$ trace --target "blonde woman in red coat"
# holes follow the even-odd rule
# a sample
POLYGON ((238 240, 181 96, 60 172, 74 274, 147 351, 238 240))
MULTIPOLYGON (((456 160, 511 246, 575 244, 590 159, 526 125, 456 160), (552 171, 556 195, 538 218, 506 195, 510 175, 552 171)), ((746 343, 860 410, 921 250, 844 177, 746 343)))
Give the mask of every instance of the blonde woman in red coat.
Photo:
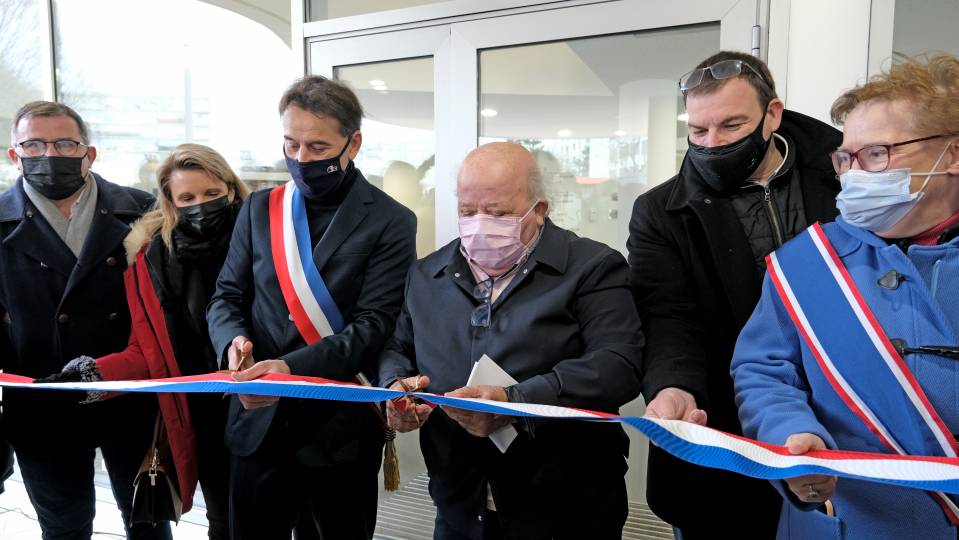
MULTIPOLYGON (((159 192, 156 208, 134 224, 124 243, 128 267, 124 276, 132 322, 129 343, 125 350, 96 359, 81 357, 70 362, 61 373, 43 380, 52 381, 130 380, 195 375, 217 370, 216 355, 211 347, 205 320, 205 309, 213 293, 217 275, 225 257, 237 212, 249 191, 220 154, 205 145, 185 144, 176 147, 157 170, 159 192)), ((157 394, 162 422, 168 437, 184 512, 189 510, 198 480, 206 501, 210 539, 228 538, 229 458, 222 439, 227 407, 221 396, 210 394, 157 394)))

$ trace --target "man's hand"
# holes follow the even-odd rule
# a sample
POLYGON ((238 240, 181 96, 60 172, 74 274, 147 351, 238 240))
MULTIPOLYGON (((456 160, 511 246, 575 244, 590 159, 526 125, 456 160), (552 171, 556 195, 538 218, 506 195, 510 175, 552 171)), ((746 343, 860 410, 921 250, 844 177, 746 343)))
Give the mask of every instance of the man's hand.
MULTIPOLYGON (((398 432, 405 433, 420 428, 426 421, 433 408, 429 405, 415 402, 409 397, 401 397, 386 402, 386 410, 388 426, 398 432)), ((399 379, 390 386, 391 390, 410 391, 418 391, 430 385, 430 379, 426 376, 417 375, 403 379, 399 379)))
POLYGON ((706 411, 697 408, 695 398, 687 391, 672 386, 659 391, 654 398, 646 407, 645 417, 669 420, 682 420, 696 424, 705 426, 707 419, 706 411))
POLYGON ((253 347, 253 343, 244 336, 236 336, 232 342, 227 352, 229 370, 234 371, 241 371, 249 369, 254 363, 252 355, 253 347))
MULTIPOLYGON (((835 491, 837 480, 836 476, 816 475, 806 475, 785 480, 790 489, 799 500, 808 503, 823 503, 831 497, 835 491)), ((818 436, 808 433, 798 433, 790 436, 786 441, 786 445, 791 454, 796 455, 804 454, 812 450, 823 450, 827 448, 823 440, 818 436)))
MULTIPOLYGON (((284 360, 266 360, 258 362, 248 369, 234 373, 232 378, 236 381, 248 381, 256 379, 270 373, 290 374, 290 368, 284 360)), ((274 396, 267 396, 244 394, 239 394, 238 397, 245 409, 253 409, 275 405, 279 401, 280 397, 274 396)))
MULTIPOLYGON (((470 434, 479 437, 487 437, 492 433, 514 421, 510 416, 469 411, 448 406, 441 406, 445 413, 462 427, 470 434)), ((485 385, 463 387, 445 394, 447 396, 465 398, 478 398, 506 402, 507 396, 504 387, 485 385)))

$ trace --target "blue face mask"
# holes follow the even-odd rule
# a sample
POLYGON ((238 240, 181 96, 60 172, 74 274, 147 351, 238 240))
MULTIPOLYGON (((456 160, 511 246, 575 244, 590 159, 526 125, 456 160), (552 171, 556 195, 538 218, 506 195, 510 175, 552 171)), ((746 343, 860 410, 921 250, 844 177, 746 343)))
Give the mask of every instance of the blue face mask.
POLYGON ((932 172, 924 173, 915 173, 909 168, 892 169, 880 172, 869 172, 857 169, 851 169, 840 176, 841 190, 836 199, 838 209, 846 222, 857 227, 876 233, 889 230, 905 217, 920 201, 932 176, 948 174, 944 172, 934 172, 945 154, 945 148, 932 168, 932 172), (913 175, 926 175, 924 182, 916 193, 910 191, 911 180, 913 175))

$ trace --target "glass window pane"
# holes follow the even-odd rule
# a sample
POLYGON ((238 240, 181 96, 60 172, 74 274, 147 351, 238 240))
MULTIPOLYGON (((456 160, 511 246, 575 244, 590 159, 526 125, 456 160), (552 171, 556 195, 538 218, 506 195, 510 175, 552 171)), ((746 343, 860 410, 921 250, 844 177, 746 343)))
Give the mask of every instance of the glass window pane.
MULTIPOLYGON (((43 99, 43 69, 42 24, 44 24, 44 15, 41 2, 34 0, 5 0, 0 3, 0 55, 0 106, 0 145, 4 150, 11 146, 10 133, 12 125, 12 117, 21 106, 30 101, 43 99)), ((19 175, 17 168, 7 157, 0 159, 0 191, 5 190, 13 184, 19 175)))
POLYGON ((379 12, 423 5, 445 2, 450 0, 309 0, 309 20, 314 21, 379 12))
POLYGON ((336 78, 350 84, 357 94, 364 108, 365 116, 362 127, 363 144, 355 164, 372 183, 415 212, 418 220, 417 233, 417 253, 421 258, 435 250, 435 189, 434 162, 435 152, 433 58, 419 58, 340 67, 335 72, 336 78))
POLYGON ((600 241, 624 252, 632 203, 638 195, 675 175, 686 149, 686 128, 677 82, 681 75, 719 48, 719 24, 712 24, 488 50, 479 53, 480 79, 480 143, 508 140, 523 144, 535 154, 544 174, 551 203, 550 217, 560 226, 600 241))
POLYGON ((277 109, 279 99, 292 78, 289 65, 290 47, 268 28, 241 15, 197 0, 166 0, 162 6, 146 0, 99 0, 94 10, 85 2, 54 0, 58 92, 61 101, 75 108, 89 124, 98 153, 93 169, 110 181, 154 192, 156 166, 174 146, 188 141, 208 145, 220 152, 251 187, 266 187, 289 179, 281 154, 282 128, 277 109), (138 24, 115 24, 117 20, 142 22, 138 24))
POLYGON ((939 51, 959 55, 959 35, 955 30, 955 24, 959 19, 959 3, 955 0, 896 0, 893 37, 893 50, 895 54, 911 56, 924 52, 939 51))

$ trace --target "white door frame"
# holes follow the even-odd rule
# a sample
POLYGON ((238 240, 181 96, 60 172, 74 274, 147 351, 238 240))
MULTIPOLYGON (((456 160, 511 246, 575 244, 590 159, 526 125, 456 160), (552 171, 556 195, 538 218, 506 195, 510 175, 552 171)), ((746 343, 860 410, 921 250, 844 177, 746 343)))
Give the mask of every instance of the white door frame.
MULTIPOLYGON (((351 37, 312 36, 307 43, 308 68, 311 73, 332 76, 336 66, 430 56, 434 58, 434 125, 436 136, 436 245, 441 246, 457 236, 455 182, 458 165, 466 154, 477 146, 479 92, 478 53, 485 49, 715 22, 720 22, 720 48, 749 52, 753 45, 753 27, 759 21, 761 0, 675 0, 665 3, 660 0, 615 0, 604 2, 537 2, 539 10, 518 13, 508 11, 499 16, 487 14, 482 18, 439 24, 434 21, 422 21, 419 28, 383 32, 351 37)), ((332 28, 331 21, 303 25, 313 30, 332 28)), ((374 21, 379 19, 372 15, 356 17, 374 21)))

